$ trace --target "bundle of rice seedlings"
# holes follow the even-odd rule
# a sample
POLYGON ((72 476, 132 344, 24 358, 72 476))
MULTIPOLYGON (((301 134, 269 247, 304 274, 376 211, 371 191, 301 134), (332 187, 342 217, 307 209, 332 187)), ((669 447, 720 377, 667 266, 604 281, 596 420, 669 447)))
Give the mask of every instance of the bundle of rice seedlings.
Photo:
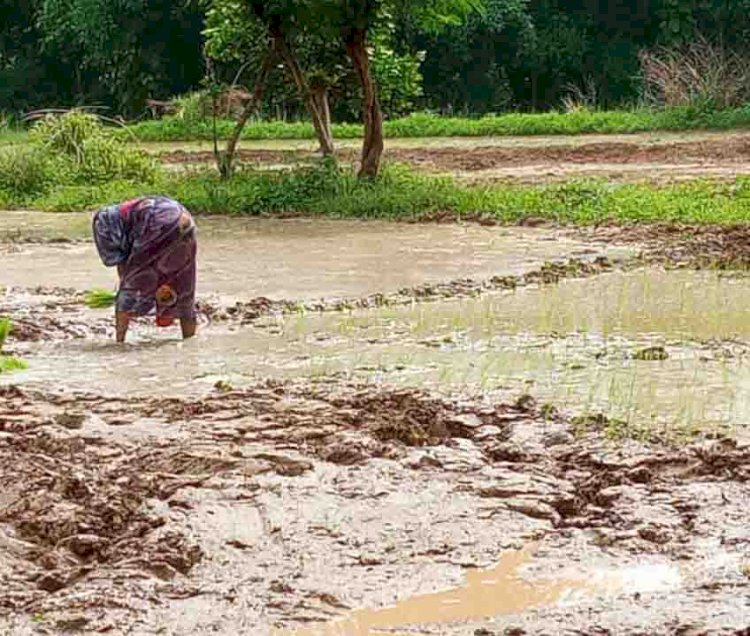
POLYGON ((117 294, 111 291, 102 289, 96 289, 88 292, 86 295, 84 301, 87 306, 93 309, 104 309, 109 308, 115 305, 117 294))

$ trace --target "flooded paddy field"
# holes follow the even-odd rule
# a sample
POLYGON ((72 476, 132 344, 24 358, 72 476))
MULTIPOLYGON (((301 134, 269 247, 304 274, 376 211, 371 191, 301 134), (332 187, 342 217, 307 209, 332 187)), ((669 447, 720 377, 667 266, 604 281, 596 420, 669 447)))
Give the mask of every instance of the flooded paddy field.
POLYGON ((698 233, 691 248, 628 232, 577 233, 548 229, 358 223, 201 220, 200 335, 183 344, 174 332, 139 323, 129 346, 114 346, 110 313, 83 307, 82 291, 114 282, 85 239, 86 216, 28 217, 24 238, 2 234, 19 220, 1 213, 0 313, 14 318, 16 328, 5 347, 28 362, 28 370, 0 377, 0 633, 265 634, 271 635, 448 634, 743 634, 750 626, 750 538, 746 509, 750 460, 749 279, 741 269, 708 269, 663 260, 694 249, 713 259, 739 242, 698 233), (49 244, 57 236, 74 243, 49 244))

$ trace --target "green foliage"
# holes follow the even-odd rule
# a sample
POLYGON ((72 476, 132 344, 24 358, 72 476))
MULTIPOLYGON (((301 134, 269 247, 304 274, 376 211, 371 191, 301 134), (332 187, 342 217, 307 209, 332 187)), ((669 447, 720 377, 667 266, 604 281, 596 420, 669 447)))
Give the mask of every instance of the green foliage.
POLYGON ((422 83, 423 79, 421 73, 420 68, 425 56, 424 52, 400 54, 393 49, 393 31, 392 26, 390 31, 380 30, 375 32, 372 39, 373 49, 371 61, 374 75, 379 89, 379 99, 387 117, 402 116, 414 110, 417 101, 423 94, 422 83))
POLYGON ((54 156, 35 146, 10 146, 0 149, 0 200, 4 199, 21 201, 32 194, 38 195, 46 193, 55 186, 61 183, 69 172, 70 166, 68 162, 61 158, 54 156))
POLYGON ((163 0, 37 0, 33 18, 40 37, 39 46, 43 53, 53 57, 69 68, 67 72, 84 93, 80 96, 92 101, 105 100, 123 112, 132 113, 142 110, 145 99, 183 91, 200 81, 202 73, 200 31, 202 24, 202 11, 198 0, 175 2, 163 0))
POLYGON ((72 111, 62 115, 49 115, 34 125, 29 135, 30 144, 13 146, 0 151, 0 198, 21 203, 47 194, 62 187, 80 185, 88 187, 113 181, 124 181, 141 185, 153 182, 159 173, 159 165, 153 157, 118 138, 93 115, 77 111, 72 111))
POLYGON ((0 355, 0 374, 7 373, 11 373, 15 371, 26 369, 28 365, 26 362, 18 358, 11 356, 6 356, 0 355))
POLYGON ((216 61, 225 62, 236 62, 257 61, 261 59, 267 47, 267 35, 264 25, 252 14, 249 3, 242 0, 210 0, 206 11, 205 28, 203 32, 206 42, 205 48, 206 54, 216 61))
MULTIPOLYGON (((331 162, 322 162, 314 167, 279 173, 263 171, 241 171, 229 180, 223 180, 209 170, 165 178, 153 184, 153 188, 180 201, 196 213, 256 215, 291 213, 317 216, 364 218, 415 218, 436 213, 485 215, 506 223, 514 223, 529 217, 542 218, 561 223, 590 224, 613 220, 624 222, 750 223, 750 178, 739 178, 732 182, 695 181, 673 185, 613 184, 602 181, 577 181, 548 185, 497 185, 473 186, 460 183, 450 178, 418 174, 405 167, 387 165, 381 177, 371 181, 359 181, 351 171, 338 169, 331 162)), ((83 210, 137 195, 142 189, 132 183, 120 182, 113 184, 59 188, 33 201, 34 208, 56 211, 83 210)))
POLYGON ((157 162, 145 152, 125 143, 108 129, 93 115, 78 111, 71 111, 60 116, 50 114, 35 124, 30 133, 32 144, 49 156, 68 161, 73 165, 67 180, 74 183, 97 184, 116 179, 147 183, 153 181, 158 171, 157 162))
MULTIPOLYGON (((422 70, 423 105, 443 112, 480 114, 515 109, 557 108, 572 88, 581 90, 590 80, 602 107, 631 105, 640 98, 639 52, 659 46, 683 46, 702 35, 712 42, 724 43, 745 57, 750 39, 750 0, 610 0, 484 0, 480 6, 466 0, 279 0, 254 2, 243 0, 19 0, 0 2, 0 105, 12 111, 48 106, 103 103, 129 116, 142 113, 145 99, 185 93, 199 88, 204 71, 201 30, 205 32, 207 54, 218 62, 220 81, 231 84, 241 66, 250 60, 240 81, 249 82, 266 43, 263 27, 249 19, 253 3, 281 12, 307 72, 320 66, 337 78, 339 70, 350 68, 337 48, 342 26, 370 27, 372 35, 391 21, 396 27, 388 47, 397 54, 412 56, 418 51, 427 51, 422 70)), ((268 114, 299 115, 299 102, 277 73, 267 94, 268 114)), ((340 95, 337 116, 353 116, 348 100, 340 95)))
MULTIPOLYGON (((332 112, 340 119, 351 120, 360 118, 361 102, 358 79, 347 58, 341 37, 339 2, 317 3, 298 2, 278 7, 285 14, 284 27, 311 85, 322 85, 329 88, 332 112), (320 13, 311 18, 309 8, 315 4, 320 13), (329 17, 329 21, 321 20, 320 15, 329 17)), ((207 54, 217 62, 234 67, 240 63, 240 83, 251 83, 267 51, 268 37, 264 23, 250 9, 249 3, 238 0, 212 0, 207 10, 205 35, 207 54)), ((422 79, 420 68, 424 52, 396 51, 396 25, 388 11, 382 11, 373 28, 370 38, 373 74, 378 84, 382 105, 387 116, 394 117, 411 111, 422 94, 422 79)), ((301 113, 298 93, 279 71, 269 78, 264 100, 266 113, 291 108, 295 115, 301 113)))
POLYGON ((82 160, 84 153, 83 145, 86 141, 99 136, 102 126, 98 119, 93 115, 82 112, 72 111, 63 116, 49 115, 37 122, 33 127, 30 133, 30 140, 46 147, 57 153, 73 158, 78 162, 82 160))
POLYGON ((189 125, 207 121, 209 119, 211 96, 207 91, 193 91, 193 92, 180 96, 173 100, 178 112, 176 117, 189 125))
POLYGON ((10 320, 5 317, 0 317, 0 353, 10 333, 12 325, 10 320))
POLYGON ((659 45, 686 45, 702 35, 711 41, 729 44, 736 53, 747 56, 750 39, 750 2, 746 0, 654 0, 650 2, 581 0, 487 0, 484 10, 461 25, 448 28, 440 37, 428 36, 414 28, 407 35, 408 44, 428 51, 423 69, 426 94, 430 107, 446 112, 495 112, 509 108, 542 109, 556 108, 571 90, 580 90, 589 84, 594 87, 599 106, 609 107, 636 104, 641 93, 639 53, 659 45), (503 86, 503 91, 495 91, 499 81, 503 86))

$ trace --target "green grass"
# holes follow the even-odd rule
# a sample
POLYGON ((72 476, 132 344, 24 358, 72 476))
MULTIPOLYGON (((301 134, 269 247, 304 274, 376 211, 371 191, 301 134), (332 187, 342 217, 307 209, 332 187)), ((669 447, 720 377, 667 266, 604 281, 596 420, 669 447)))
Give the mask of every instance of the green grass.
POLYGON ((8 194, 6 203, 9 207, 58 211, 80 211, 151 192, 158 192, 174 197, 196 213, 216 213, 234 215, 270 215, 287 213, 338 218, 372 218, 405 219, 446 212, 459 216, 482 214, 510 224, 532 216, 562 223, 589 224, 609 220, 624 222, 678 221, 696 223, 727 223, 750 222, 750 178, 743 177, 731 182, 696 181, 662 186, 643 184, 613 184, 602 181, 573 181, 562 184, 473 186, 459 183, 448 177, 421 175, 401 166, 387 166, 381 178, 373 182, 358 181, 351 172, 323 163, 315 167, 282 173, 244 171, 225 183, 208 170, 162 178, 148 185, 118 182, 97 186, 63 186, 40 196, 15 199, 8 194))
MULTIPOLYGON (((609 111, 582 110, 573 112, 513 113, 480 117, 446 117, 422 113, 384 122, 386 138, 466 137, 604 134, 624 134, 640 132, 704 130, 730 130, 750 127, 750 104, 741 108, 719 111, 698 107, 685 107, 666 109, 644 109, 609 111)), ((213 123, 209 121, 187 121, 174 117, 159 120, 145 121, 133 125, 126 129, 117 128, 112 131, 123 140, 137 140, 146 142, 205 141, 213 139, 213 123)), ((256 121, 248 123, 243 134, 244 140, 306 140, 315 138, 314 128, 307 122, 256 121)), ((363 130, 360 124, 342 123, 333 125, 334 137, 341 140, 362 138, 363 130)), ((0 129, 0 146, 25 142, 28 134, 16 129, 0 129)), ((234 121, 221 120, 216 123, 219 136, 224 141, 234 128, 234 121)))
POLYGON ((0 128, 0 146, 20 143, 26 141, 27 137, 27 133, 24 131, 16 129, 4 128, 0 128))
POLYGON ((0 317, 0 351, 1 353, 5 342, 10 333, 12 324, 8 318, 4 317, 0 317))
POLYGON ((22 360, 2 353, 2 349, 6 340, 10 333, 12 325, 10 319, 4 317, 0 317, 0 375, 27 368, 27 364, 22 360))
POLYGON ((11 373, 15 371, 26 369, 28 366, 26 362, 15 357, 0 354, 0 375, 6 373, 11 373))
MULTIPOLYGON (((524 113, 513 113, 475 118, 444 117, 426 114, 417 114, 385 122, 385 136, 391 138, 508 136, 513 135, 572 135, 592 133, 608 134, 656 131, 679 131, 695 129, 725 130, 750 126, 750 105, 733 110, 719 111, 696 107, 686 107, 661 110, 595 111, 583 110, 567 113, 553 112, 532 114, 524 113)), ((184 141, 213 139, 213 126, 211 121, 187 122, 177 118, 167 118, 159 121, 146 121, 132 126, 129 131, 142 141, 184 141)), ((293 139, 313 139, 315 135, 312 125, 306 122, 256 122, 248 123, 242 138, 250 140, 293 139)), ((340 139, 353 139, 362 137, 362 126, 357 124, 333 124, 334 137, 340 139)), ((219 121, 217 127, 220 138, 225 139, 233 128, 232 121, 219 121)))

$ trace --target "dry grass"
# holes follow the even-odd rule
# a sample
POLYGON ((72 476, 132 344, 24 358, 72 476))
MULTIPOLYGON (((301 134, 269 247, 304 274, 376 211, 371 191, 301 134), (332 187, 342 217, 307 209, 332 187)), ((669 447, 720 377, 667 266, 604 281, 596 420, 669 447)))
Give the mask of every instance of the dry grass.
POLYGON ((648 101, 662 106, 675 107, 703 104, 719 109, 732 108, 745 104, 750 98, 750 62, 737 52, 710 42, 704 38, 700 38, 692 43, 681 47, 662 47, 641 53, 641 61, 645 94, 648 101))

